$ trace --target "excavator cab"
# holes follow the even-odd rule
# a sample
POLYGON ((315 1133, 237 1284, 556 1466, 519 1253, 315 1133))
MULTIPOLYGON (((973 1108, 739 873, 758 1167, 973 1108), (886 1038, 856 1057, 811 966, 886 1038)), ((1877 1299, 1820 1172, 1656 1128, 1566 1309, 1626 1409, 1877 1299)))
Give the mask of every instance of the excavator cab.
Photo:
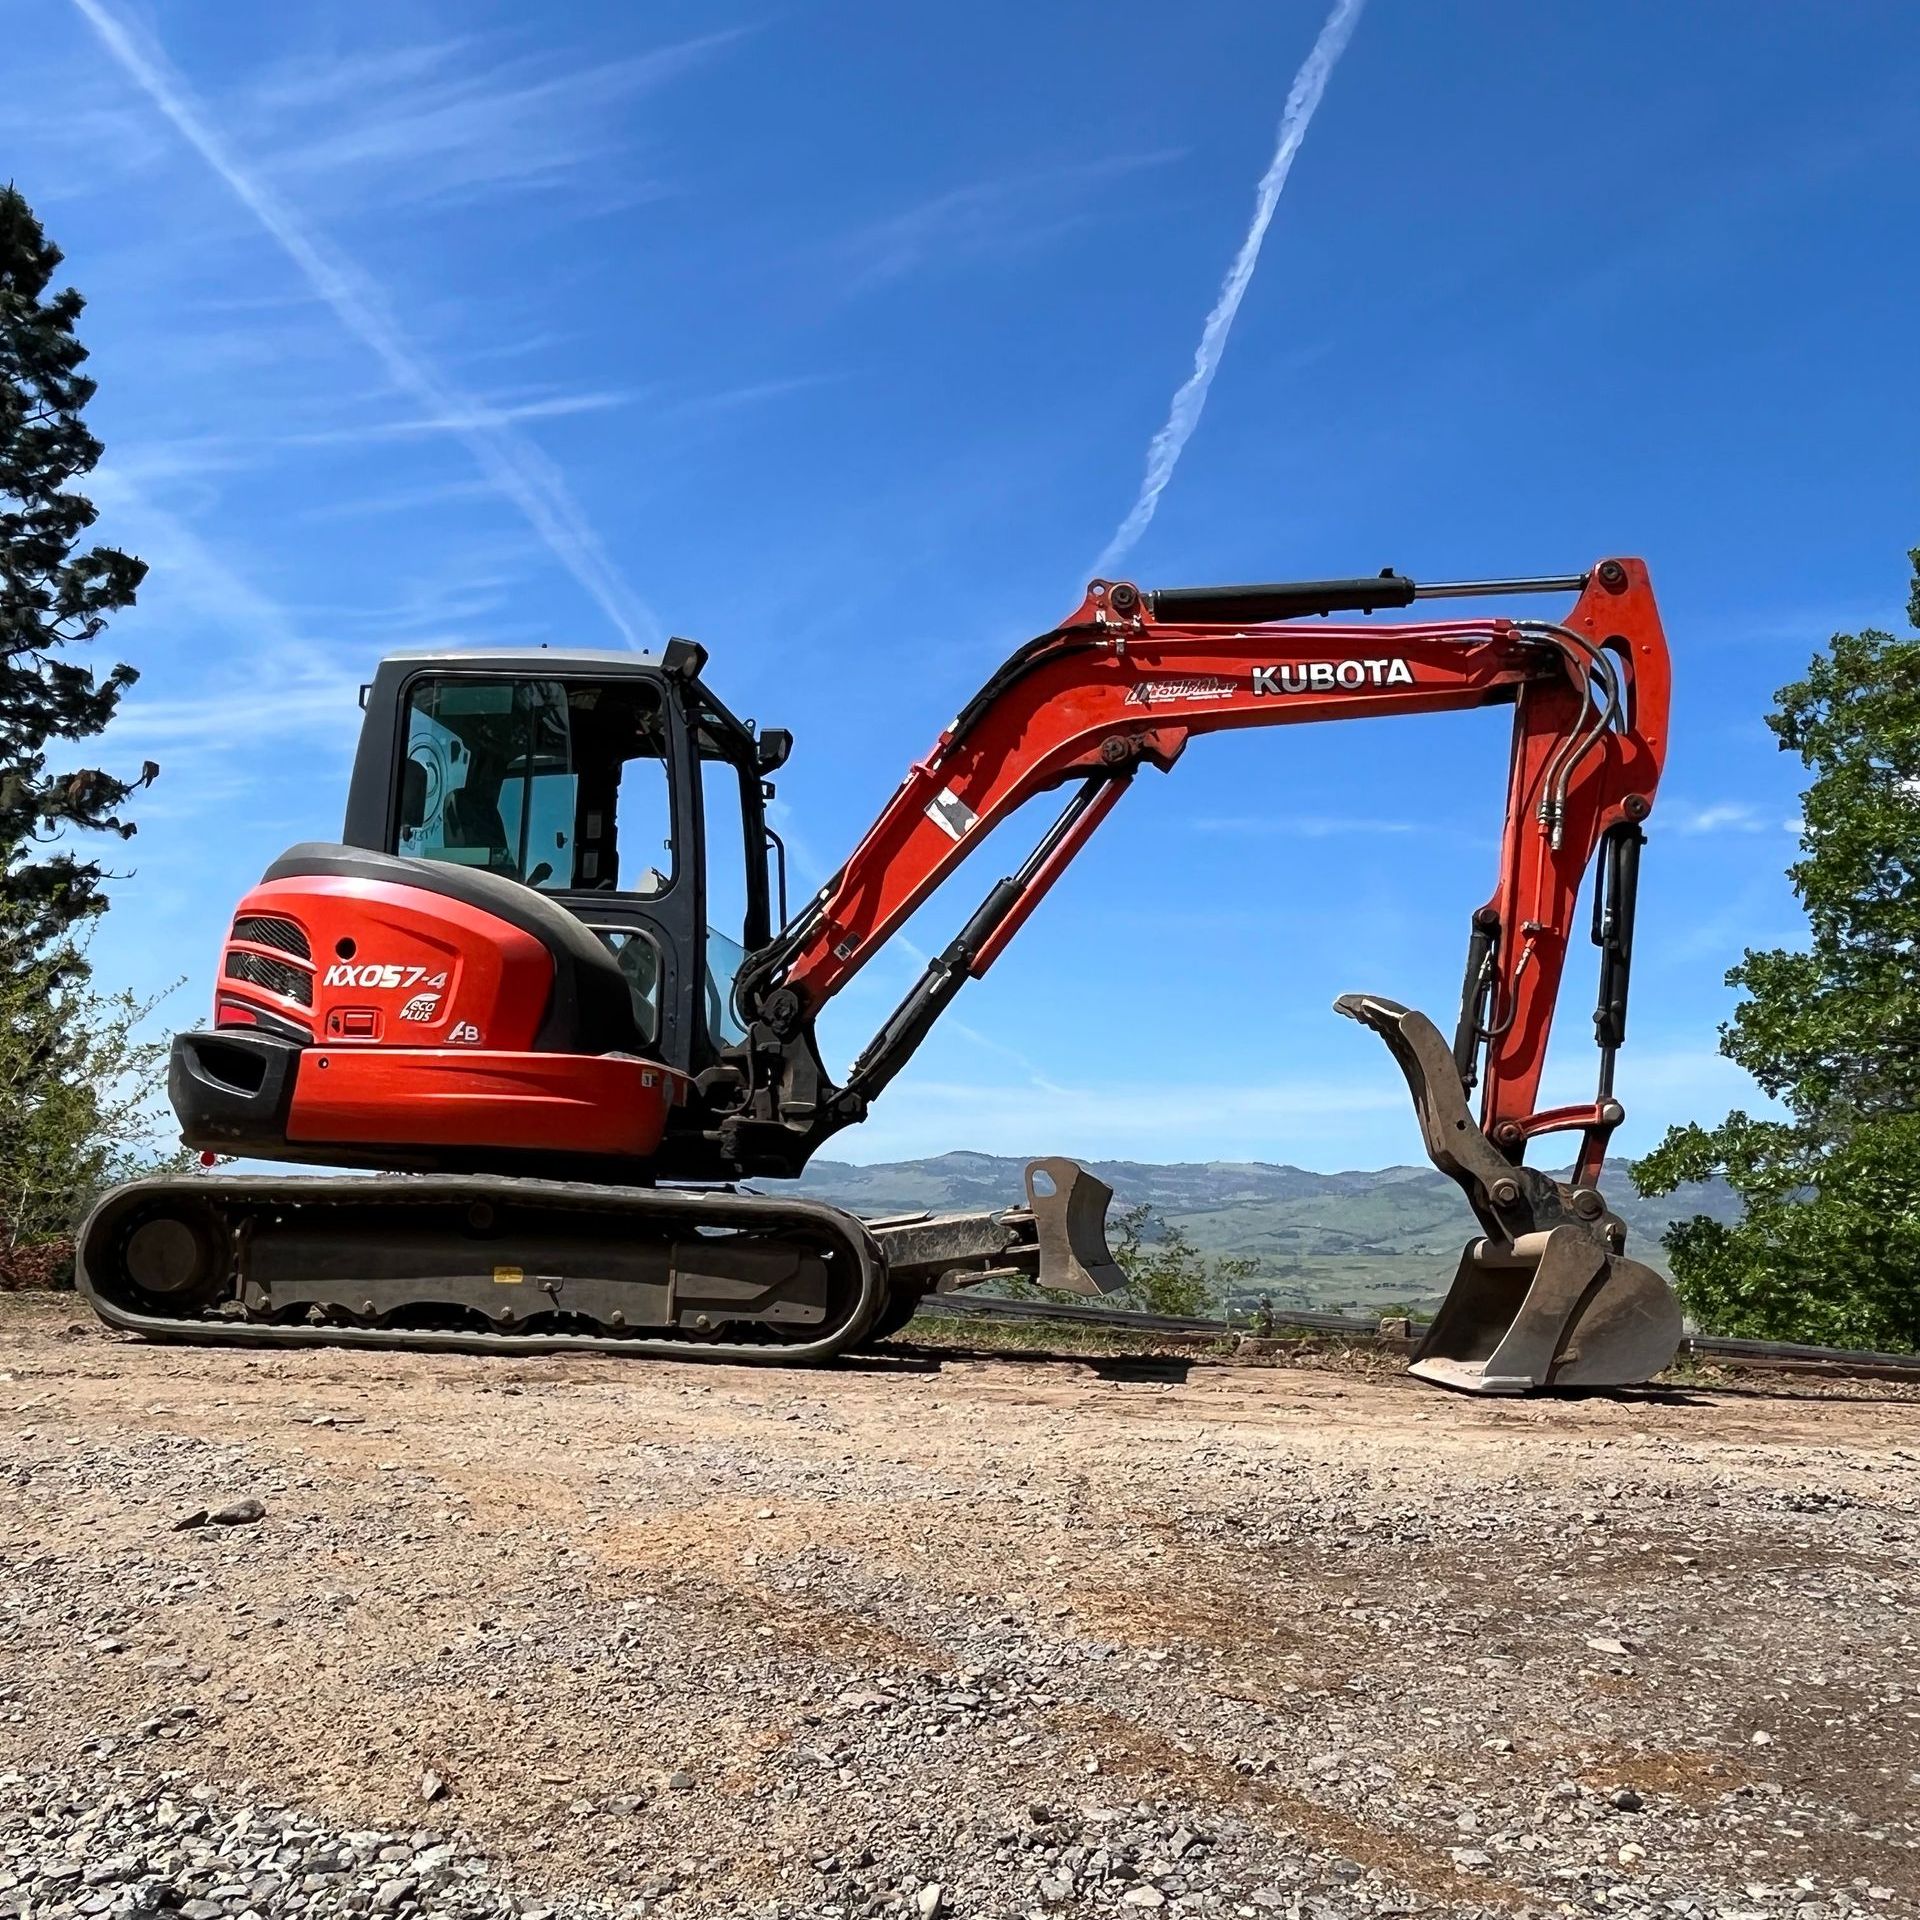
POLYGON ((594 935, 626 983, 639 1047, 688 1075, 711 1065, 718 1048, 743 1036, 731 993, 742 957, 771 937, 770 838, 763 816, 768 774, 785 759, 788 736, 740 723, 698 680, 704 652, 675 640, 661 656, 534 653, 395 656, 382 663, 370 688, 343 838, 347 845, 507 878, 562 907, 594 935))
POLYGON ((189 1143, 220 1151, 339 1164, 466 1170, 528 1162, 622 1178, 651 1175, 699 1077, 745 1037, 733 990, 744 955, 768 943, 784 860, 763 812, 791 736, 740 722, 700 681, 704 650, 676 639, 658 655, 545 651, 403 654, 384 659, 369 686, 341 841, 291 847, 241 905, 227 936, 212 1031, 180 1037, 169 1085, 189 1143))

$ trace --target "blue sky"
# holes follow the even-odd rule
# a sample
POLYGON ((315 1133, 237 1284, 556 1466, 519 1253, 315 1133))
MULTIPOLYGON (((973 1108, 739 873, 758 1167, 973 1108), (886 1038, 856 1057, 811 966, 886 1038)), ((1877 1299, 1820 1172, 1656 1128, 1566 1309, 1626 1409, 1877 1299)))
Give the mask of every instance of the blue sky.
MULTIPOLYGON (((1008 647, 1064 614, 1122 518, 1250 216, 1289 86, 1325 18, 1315 4, 713 7, 151 3, 0 0, 0 151, 88 295, 103 531, 153 564, 109 644, 144 673, 108 750, 163 763, 95 953, 102 981, 150 990, 184 974, 171 1023, 200 1015, 230 904, 286 842, 337 833, 361 680, 391 647, 698 637, 735 709, 799 734, 780 804, 804 885, 835 865, 907 766, 1008 647), (204 133, 202 151, 100 38, 101 20, 204 133)), ((1834 629, 1904 623, 1905 548, 1920 542, 1914 335, 1920 280, 1920 19, 1909 5, 1423 5, 1370 0, 1298 154, 1199 426, 1127 570, 1145 585, 1402 570, 1420 578, 1576 570, 1610 551, 1649 558, 1677 661, 1674 747, 1647 854, 1622 1145, 1753 1095, 1713 1048, 1740 949, 1799 935, 1785 882, 1799 780, 1761 723, 1770 695, 1834 629)), ((1385 1050, 1328 1009, 1341 990, 1385 992, 1451 1019, 1468 912, 1491 887, 1506 713, 1202 740, 1170 777, 1143 776, 1075 870, 843 1149, 861 1159, 958 1147, 1359 1166, 1413 1158, 1418 1138, 1385 1050)), ((822 1026, 843 1066, 918 969, 904 950, 869 968, 822 1026)), ((1590 978, 1569 982, 1549 1096, 1586 1096, 1590 978)), ((910 934, 941 945, 1012 848, 988 850, 910 934)))

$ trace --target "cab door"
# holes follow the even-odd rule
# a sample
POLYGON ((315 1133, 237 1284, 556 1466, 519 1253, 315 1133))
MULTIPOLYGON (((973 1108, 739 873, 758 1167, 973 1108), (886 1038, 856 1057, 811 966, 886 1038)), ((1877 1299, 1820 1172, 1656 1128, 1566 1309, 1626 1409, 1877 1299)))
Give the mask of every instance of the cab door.
POLYGON ((703 893, 697 795, 680 688, 671 678, 637 667, 614 675, 438 670, 414 674, 405 685, 397 799, 388 850, 411 857, 484 867, 551 896, 598 935, 626 979, 637 1025, 651 1053, 683 1071, 693 1072, 705 1038, 698 988, 703 893))
POLYGON ((769 940, 768 849, 760 774, 752 735, 732 717, 696 693, 690 696, 692 711, 691 741, 700 811, 700 838, 704 850, 698 993, 708 1058, 745 1040, 746 1032, 733 1003, 733 988, 746 955, 769 940))

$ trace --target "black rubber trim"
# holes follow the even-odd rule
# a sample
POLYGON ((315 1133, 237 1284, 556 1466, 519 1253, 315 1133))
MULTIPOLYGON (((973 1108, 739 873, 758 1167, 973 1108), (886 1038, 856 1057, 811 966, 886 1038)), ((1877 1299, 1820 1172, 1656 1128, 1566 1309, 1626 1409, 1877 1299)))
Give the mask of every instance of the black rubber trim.
POLYGON ((302 843, 287 850, 269 866, 262 879, 340 878, 408 887, 458 901, 499 919, 539 940, 553 958, 555 980, 533 1047, 538 1051, 594 1054, 620 1051, 657 1058, 658 1050, 637 1028, 627 981, 607 947, 570 912, 522 883, 479 869, 442 862, 413 859, 329 843, 302 843))
POLYGON ((224 1007, 244 1008, 251 1021, 238 1023, 242 1032, 259 1031, 303 1046, 312 1043, 313 1036, 310 1030, 291 1017, 277 1014, 251 1000, 229 991, 216 992, 216 1019, 224 1007))
POLYGON ((302 1043, 242 1028, 180 1034, 172 1041, 167 1090, 187 1147, 231 1154, 258 1153, 272 1157, 282 1151, 302 1043))

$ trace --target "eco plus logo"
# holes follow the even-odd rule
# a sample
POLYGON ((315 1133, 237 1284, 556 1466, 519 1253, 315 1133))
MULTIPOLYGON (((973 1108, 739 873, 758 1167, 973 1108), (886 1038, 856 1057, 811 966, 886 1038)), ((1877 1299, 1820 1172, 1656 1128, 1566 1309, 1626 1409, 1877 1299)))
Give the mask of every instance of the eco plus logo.
POLYGON ((432 1021, 441 1002, 438 992, 427 992, 414 995, 400 1010, 399 1018, 403 1021, 423 1023, 432 1021))

